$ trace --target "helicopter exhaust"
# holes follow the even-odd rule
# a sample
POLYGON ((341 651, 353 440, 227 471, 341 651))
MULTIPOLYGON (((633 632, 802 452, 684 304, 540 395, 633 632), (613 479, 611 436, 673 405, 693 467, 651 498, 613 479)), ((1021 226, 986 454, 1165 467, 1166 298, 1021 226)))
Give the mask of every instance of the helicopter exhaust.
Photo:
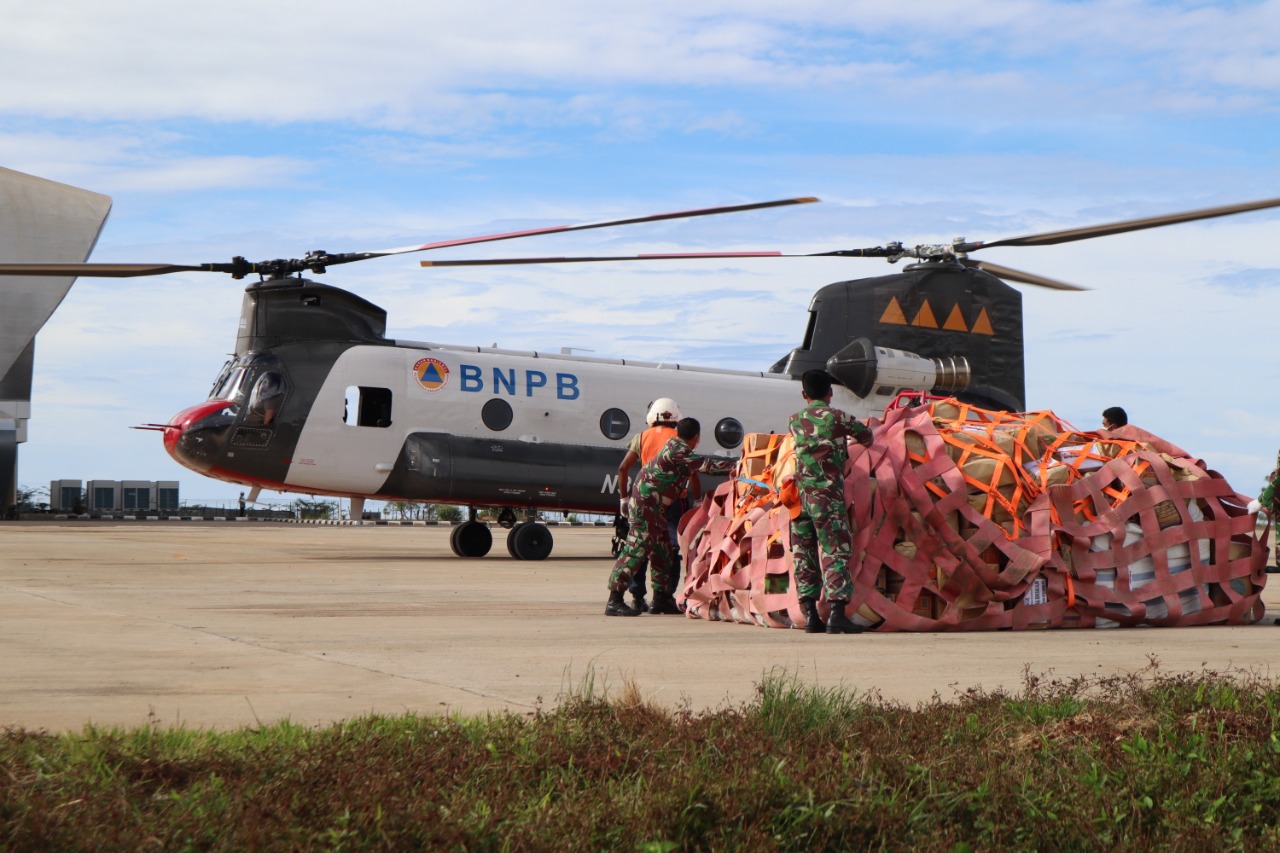
POLYGON ((873 393, 877 396, 892 397, 904 390, 960 392, 968 389, 972 381, 972 372, 967 358, 960 356, 929 358, 905 350, 874 346, 868 338, 862 337, 854 340, 827 360, 826 369, 831 376, 859 397, 865 398, 873 393))

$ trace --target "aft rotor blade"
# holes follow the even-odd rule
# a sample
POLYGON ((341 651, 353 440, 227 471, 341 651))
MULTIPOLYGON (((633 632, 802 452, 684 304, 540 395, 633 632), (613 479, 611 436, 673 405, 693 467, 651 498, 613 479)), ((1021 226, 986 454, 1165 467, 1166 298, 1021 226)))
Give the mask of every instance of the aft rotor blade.
POLYGON ((412 246, 355 253, 367 257, 390 255, 519 238, 554 233, 563 233, 623 225, 748 211, 769 208, 811 203, 819 201, 817 197, 801 197, 772 201, 715 207, 588 223, 555 226, 441 241, 412 246))
POLYGON ((119 278, 161 275, 177 272, 194 271, 224 271, 213 269, 225 265, 212 264, 198 265, 87 263, 0 263, 0 275, 15 276, 40 276, 59 277, 74 276, 119 278))
POLYGON ((987 242, 977 242, 965 247, 966 251, 1003 246, 1031 246, 1050 245, 1134 231, 1276 207, 1280 207, 1280 198, 1264 200, 1112 223, 987 242))
POLYGON ((420 260, 420 265, 424 267, 439 267, 578 263, 651 260, 679 260, 790 257, 810 257, 805 254, 790 254, 774 251, 758 251, 752 252, 661 253, 620 256, 576 256, 516 258, 444 260, 420 260))
POLYGON ((964 260, 963 264, 968 267, 980 269, 1000 278, 1021 283, 1068 291, 1085 291, 1090 289, 1034 274, 1021 271, 984 261, 964 260))

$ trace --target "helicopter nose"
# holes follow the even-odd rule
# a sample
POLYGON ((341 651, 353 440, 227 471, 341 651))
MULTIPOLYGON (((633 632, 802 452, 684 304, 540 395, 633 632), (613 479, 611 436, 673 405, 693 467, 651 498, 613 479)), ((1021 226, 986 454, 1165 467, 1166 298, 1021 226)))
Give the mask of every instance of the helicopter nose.
POLYGON ((210 400, 187 408, 173 416, 164 427, 163 441, 166 451, 179 463, 198 472, 205 473, 216 463, 217 457, 225 447, 225 436, 234 419, 234 414, 228 410, 233 404, 228 401, 210 400))

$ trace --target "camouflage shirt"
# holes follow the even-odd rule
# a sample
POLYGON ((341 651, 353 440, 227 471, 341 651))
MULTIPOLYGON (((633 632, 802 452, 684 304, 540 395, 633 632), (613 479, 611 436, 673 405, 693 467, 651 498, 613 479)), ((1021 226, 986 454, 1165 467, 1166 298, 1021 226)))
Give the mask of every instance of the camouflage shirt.
POLYGON ((819 399, 812 402, 791 417, 788 427, 794 440, 796 465, 797 484, 804 488, 818 488, 834 486, 841 479, 844 466, 848 458, 847 438, 861 439, 862 434, 870 435, 869 428, 851 415, 831 407, 819 399))
POLYGON ((636 481, 635 493, 640 500, 659 500, 663 498, 675 499, 683 490, 691 471, 702 471, 712 473, 727 473, 732 471, 738 461, 732 458, 696 456, 688 443, 679 437, 670 439, 654 459, 643 467, 636 481))
POLYGON ((1280 469, 1277 469, 1258 499, 1263 508, 1272 511, 1277 497, 1277 486, 1280 485, 1280 469))

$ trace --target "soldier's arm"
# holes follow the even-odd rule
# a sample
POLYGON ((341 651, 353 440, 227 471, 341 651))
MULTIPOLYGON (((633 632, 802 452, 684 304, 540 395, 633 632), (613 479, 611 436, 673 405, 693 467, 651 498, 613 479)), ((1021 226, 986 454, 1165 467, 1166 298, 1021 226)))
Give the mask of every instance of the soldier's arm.
POLYGON ((837 423, 844 431, 846 435, 855 439, 860 445, 867 446, 871 444, 873 436, 870 428, 853 416, 839 410, 832 410, 836 413, 837 423))
POLYGON ((628 496, 629 476, 630 469, 639 459, 639 455, 634 451, 629 449, 626 453, 618 469, 618 486, 619 494, 623 497, 628 496))
POLYGON ((737 465, 738 460, 729 457, 703 456, 692 459, 693 465, 690 471, 702 471, 708 473, 722 474, 731 473, 737 465))

